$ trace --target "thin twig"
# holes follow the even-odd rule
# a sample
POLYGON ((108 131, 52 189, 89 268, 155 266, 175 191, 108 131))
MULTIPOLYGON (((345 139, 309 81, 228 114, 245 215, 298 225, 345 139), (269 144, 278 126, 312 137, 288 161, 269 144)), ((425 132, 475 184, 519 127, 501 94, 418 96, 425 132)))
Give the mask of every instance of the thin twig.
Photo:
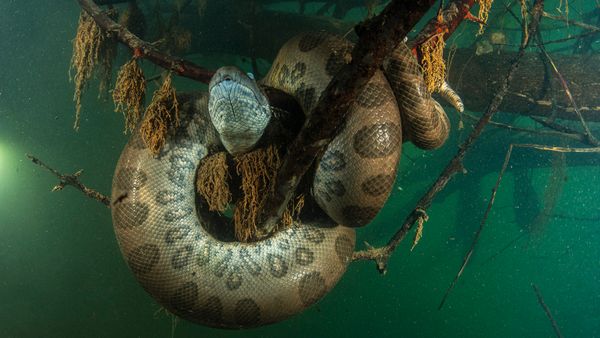
POLYGON ((563 336, 547 305, 545 303, 541 293, 538 288, 534 283, 530 283, 537 297, 539 303, 541 307, 542 307, 550 321, 554 331, 557 336, 557 337, 562 338, 563 336))
POLYGON ((521 231, 521 233, 510 241, 499 250, 480 264, 480 266, 483 266, 492 261, 513 245, 522 238, 528 233, 524 231, 521 231))
POLYGON ((539 150, 546 151, 565 153, 600 153, 600 147, 580 148, 562 147, 554 146, 550 146, 538 144, 512 144, 511 146, 523 148, 531 148, 539 150))
POLYGON ((584 135, 590 144, 596 146, 600 145, 598 141, 592 134, 578 107, 568 86, 566 81, 558 69, 556 65, 550 56, 545 49, 542 43, 538 43, 538 47, 550 65, 551 65, 552 69, 558 78, 561 85, 564 91, 581 123, 584 130, 584 135))
MULTIPOLYGON (((438 193, 443 189, 456 173, 464 170, 462 162, 467 152, 482 132, 484 128, 498 110, 499 107, 508 91, 508 87, 518 66, 520 61, 524 54, 530 40, 524 38, 516 57, 511 63, 506 76, 499 87, 499 89, 484 113, 468 137, 459 148, 458 152, 454 157, 447 165, 436 181, 417 203, 415 207, 412 211, 406 218, 399 230, 395 233, 385 246, 378 248, 371 248, 353 253, 353 260, 375 260, 378 270, 382 273, 386 272, 387 265, 387 261, 395 249, 411 229, 414 224, 421 216, 420 210, 425 211, 430 207, 433 200, 438 193)), ((530 24, 530 28, 529 37, 537 31, 543 5, 543 0, 536 0, 534 7, 534 17, 530 24)))
MULTIPOLYGON (((501 123, 493 121, 490 121, 489 124, 499 128, 502 128, 517 132, 524 132, 534 134, 552 136, 561 137, 576 140, 581 142, 585 142, 585 136, 579 133, 573 132, 569 132, 554 130, 539 130, 527 128, 518 127, 508 124, 501 123)), ((477 117, 465 112, 460 114, 470 120, 478 120, 477 117)), ((537 122, 539 120, 533 119, 537 122)), ((531 117, 532 119, 535 117, 531 117)))
POLYGON ((543 16, 550 19, 564 22, 568 22, 569 25, 572 25, 592 31, 600 32, 600 28, 586 23, 566 18, 567 17, 554 15, 545 12, 544 11, 543 16))
POLYGON ((483 217, 481 221, 470 248, 464 258, 461 266, 454 278, 452 282, 446 291, 438 307, 438 310, 441 310, 448 296, 455 286, 458 280, 464 271, 471 258, 475 248, 477 244, 492 207, 494 203, 498 188, 500 184, 509 162, 513 147, 511 145, 506 153, 504 162, 496 183, 492 191, 490 199, 483 217))
POLYGON ((34 164, 38 165, 54 174, 58 178, 60 182, 53 187, 52 191, 58 191, 62 190, 65 186, 69 185, 74 187, 84 193, 86 196, 97 200, 105 205, 110 208, 110 198, 100 193, 93 189, 89 188, 79 181, 79 178, 83 172, 83 168, 71 175, 65 175, 54 169, 49 166, 37 158, 30 154, 26 154, 26 157, 31 160, 34 164))

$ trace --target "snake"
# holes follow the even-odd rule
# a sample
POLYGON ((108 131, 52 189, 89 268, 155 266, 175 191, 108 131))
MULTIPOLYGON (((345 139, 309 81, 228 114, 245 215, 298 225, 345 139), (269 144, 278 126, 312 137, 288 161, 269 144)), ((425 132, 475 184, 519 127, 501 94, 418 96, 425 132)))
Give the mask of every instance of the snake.
POLYGON ((170 129, 166 142, 158 155, 153 155, 146 146, 139 132, 135 132, 123 150, 116 166, 112 187, 112 219, 117 240, 124 259, 140 285, 164 308, 184 319, 212 327, 236 329, 254 327, 278 322, 302 311, 318 301, 332 289, 344 273, 352 257, 356 241, 355 228, 369 223, 383 206, 393 187, 403 141, 409 140, 425 149, 439 147, 448 136, 449 122, 441 106, 427 94, 418 64, 406 45, 401 43, 392 56, 359 93, 337 135, 316 161, 310 195, 323 211, 304 215, 290 226, 279 230, 267 238, 246 243, 221 239, 209 230, 215 226, 210 213, 197 201, 195 185, 196 171, 201 160, 219 151, 226 150, 233 154, 247 152, 258 141, 273 115, 260 87, 269 86, 293 95, 307 116, 313 110, 330 80, 341 67, 350 61, 352 43, 335 35, 326 33, 303 33, 292 38, 282 46, 267 75, 258 82, 235 68, 225 67, 218 70, 212 78, 208 92, 198 92, 181 99, 180 124, 170 129))

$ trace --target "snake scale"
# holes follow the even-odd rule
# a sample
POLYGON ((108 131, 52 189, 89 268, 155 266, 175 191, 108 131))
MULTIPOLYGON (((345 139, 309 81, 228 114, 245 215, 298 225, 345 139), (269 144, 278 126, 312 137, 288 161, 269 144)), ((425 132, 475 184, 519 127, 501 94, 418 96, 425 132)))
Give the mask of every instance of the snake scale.
MULTIPOLYGON (((357 97, 345 125, 317 163, 312 189, 313 197, 329 217, 307 217, 263 240, 249 243, 227 242, 216 239, 209 231, 211 219, 196 205, 195 185, 196 169, 203 158, 224 148, 224 143, 208 113, 209 99, 207 93, 198 93, 182 104, 180 126, 171 130, 166 143, 158 156, 153 156, 136 132, 125 147, 116 167, 112 191, 112 218, 117 239, 126 262, 143 288, 168 310, 185 319, 213 327, 232 328, 254 327, 279 321, 300 312, 323 297, 340 279, 351 259, 355 243, 355 227, 367 224, 382 207, 392 188, 403 140, 409 140, 426 149, 440 146, 447 136, 449 127, 446 115, 438 104, 426 93, 418 65, 407 47, 402 44, 395 53, 395 58, 385 64, 386 74, 378 72, 357 97)), ((305 33, 293 38, 282 47, 271 68, 261 84, 277 88, 295 96, 305 112, 310 112, 332 76, 349 58, 352 44, 338 37, 323 33, 305 33)))

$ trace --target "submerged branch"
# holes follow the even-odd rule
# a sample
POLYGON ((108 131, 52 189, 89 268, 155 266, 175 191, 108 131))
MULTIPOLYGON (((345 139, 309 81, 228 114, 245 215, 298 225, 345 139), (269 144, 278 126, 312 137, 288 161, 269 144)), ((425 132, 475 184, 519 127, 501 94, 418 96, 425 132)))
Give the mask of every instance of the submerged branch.
POLYGON ((53 187, 52 191, 58 191, 62 190, 65 186, 69 185, 74 187, 84 193, 86 196, 97 200, 105 205, 110 208, 110 198, 107 196, 100 193, 93 189, 89 188, 79 181, 79 178, 83 172, 82 169, 78 171, 71 175, 63 174, 49 166, 34 156, 30 154, 26 154, 27 158, 31 160, 35 164, 49 171, 57 177, 61 181, 53 187))
POLYGON ((462 264, 450 285, 446 291, 438 307, 438 310, 441 310, 446 300, 450 293, 453 289, 464 271, 471 258, 475 248, 477 244, 490 212, 495 200, 498 189, 509 163, 512 152, 513 146, 511 145, 508 150, 505 156, 505 160, 503 164, 502 168, 499 174, 495 185, 492 190, 492 192, 486 210, 482 219, 479 226, 469 250, 463 259, 463 263, 462 264))
POLYGON ((453 33, 464 19, 471 19, 470 11, 471 7, 475 4, 475 0, 451 0, 441 12, 439 16, 433 16, 414 39, 410 43, 413 48, 421 44, 437 34, 443 33, 444 40, 447 40, 453 33))
POLYGON ((563 336, 562 334, 547 305, 546 305, 542 295, 538 288, 535 284, 531 283, 531 285, 535 293, 538 300, 538 302, 543 309, 549 319, 557 337, 562 338, 563 336))
MULTIPOLYGON (((523 132, 531 134, 543 135, 550 136, 554 136, 578 141, 584 143, 586 139, 584 135, 573 131, 570 132, 558 130, 542 130, 519 127, 509 124, 502 123, 493 121, 489 121, 489 125, 510 130, 516 132, 523 132)), ((470 120, 475 121, 479 118, 468 113, 464 112, 460 115, 470 120)), ((532 116, 531 118, 538 122, 543 123, 543 120, 538 121, 536 117, 532 116)))
POLYGON ((81 8, 91 16, 94 20, 105 32, 114 34, 117 39, 131 49, 137 57, 142 57, 165 69, 170 70, 179 75, 185 77, 204 83, 209 83, 213 73, 212 71, 205 69, 189 61, 165 54, 156 49, 152 44, 141 39, 132 33, 127 29, 113 20, 92 0, 78 0, 81 8))
POLYGON ((560 21, 567 23, 570 25, 576 26, 587 30, 598 32, 600 32, 600 28, 596 26, 592 25, 582 22, 570 19, 564 16, 559 16, 550 14, 544 11, 543 16, 549 19, 560 21))

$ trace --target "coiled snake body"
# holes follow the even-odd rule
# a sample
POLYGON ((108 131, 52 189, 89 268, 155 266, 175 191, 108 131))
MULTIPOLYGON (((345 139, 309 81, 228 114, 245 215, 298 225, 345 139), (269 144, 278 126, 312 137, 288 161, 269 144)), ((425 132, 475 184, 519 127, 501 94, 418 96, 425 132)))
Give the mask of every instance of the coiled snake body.
MULTIPOLYGON (((383 73, 377 73, 358 97, 342 130, 329 146, 317 165, 312 191, 316 201, 334 221, 316 216, 306 218, 264 240, 251 243, 221 242, 208 232, 210 218, 204 217, 196 205, 195 186, 196 169, 201 159, 222 148, 224 143, 208 113, 208 99, 206 93, 196 95, 183 104, 180 126, 171 132, 165 145, 158 156, 151 155, 138 134, 134 135, 123 151, 116 168, 112 192, 114 229, 124 257, 139 282, 156 300, 170 311, 186 319, 214 327, 239 328, 257 326, 279 321, 301 311, 323 297, 336 283, 345 271, 354 249, 355 235, 353 227, 365 225, 375 216, 387 198, 394 182, 403 136, 428 148, 439 146, 448 134, 447 118, 438 106, 424 91, 418 67, 406 47, 400 46, 397 58, 386 65, 388 70, 397 71, 395 86, 398 103, 383 73)), ((281 89, 295 96, 306 113, 311 111, 331 77, 348 58, 351 47, 349 43, 332 35, 307 33, 294 38, 283 46, 263 84, 281 89)))

